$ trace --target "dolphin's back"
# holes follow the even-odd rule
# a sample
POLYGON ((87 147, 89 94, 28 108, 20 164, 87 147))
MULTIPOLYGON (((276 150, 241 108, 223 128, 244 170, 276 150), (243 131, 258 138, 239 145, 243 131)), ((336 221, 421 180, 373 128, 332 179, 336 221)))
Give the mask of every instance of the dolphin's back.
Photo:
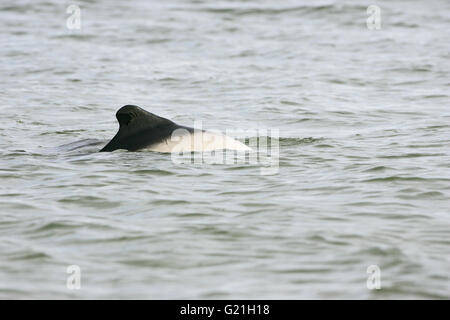
POLYGON ((197 151, 201 152, 222 149, 230 149, 240 151, 249 151, 251 149, 242 143, 224 135, 201 130, 196 130, 192 128, 179 125, 167 119, 158 116, 144 110, 139 107, 131 105, 127 105, 117 110, 116 117, 120 126, 118 131, 111 141, 100 151, 102 152, 123 149, 130 151, 135 151, 144 149, 161 152, 186 152, 197 151))

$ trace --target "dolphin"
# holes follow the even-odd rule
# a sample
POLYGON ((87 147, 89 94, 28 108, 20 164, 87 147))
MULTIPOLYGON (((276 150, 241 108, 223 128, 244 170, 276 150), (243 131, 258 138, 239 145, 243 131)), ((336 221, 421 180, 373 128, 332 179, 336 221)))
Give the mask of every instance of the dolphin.
POLYGON ((151 113, 135 105, 126 105, 117 110, 116 117, 119 123, 119 129, 115 136, 99 151, 102 152, 109 152, 120 149, 131 151, 148 150, 152 151, 172 153, 173 152, 200 152, 218 150, 224 150, 249 151, 252 149, 240 142, 232 138, 219 133, 191 128, 186 126, 179 125, 170 120, 151 113))

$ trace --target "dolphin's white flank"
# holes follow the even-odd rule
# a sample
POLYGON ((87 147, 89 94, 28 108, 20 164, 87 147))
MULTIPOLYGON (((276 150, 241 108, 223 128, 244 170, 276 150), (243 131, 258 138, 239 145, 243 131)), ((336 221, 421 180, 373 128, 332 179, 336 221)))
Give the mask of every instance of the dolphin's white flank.
POLYGON ((184 129, 176 129, 171 136, 171 137, 157 144, 154 144, 144 149, 147 150, 165 153, 201 152, 206 152, 216 150, 224 150, 249 151, 253 150, 241 142, 222 134, 210 131, 196 130, 192 133, 184 129))

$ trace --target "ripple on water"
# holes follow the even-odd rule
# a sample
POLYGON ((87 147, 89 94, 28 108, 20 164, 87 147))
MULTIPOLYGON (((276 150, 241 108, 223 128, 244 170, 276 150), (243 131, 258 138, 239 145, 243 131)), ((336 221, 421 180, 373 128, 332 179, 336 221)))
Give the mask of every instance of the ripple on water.
POLYGON ((450 179, 444 178, 428 178, 413 176, 414 177, 400 176, 396 175, 394 176, 380 177, 362 180, 362 182, 434 182, 432 181, 438 182, 443 181, 441 182, 446 182, 450 181, 450 179))
MULTIPOLYGON (((324 138, 318 138, 310 137, 302 138, 284 137, 280 137, 279 142, 280 146, 295 146, 308 144, 312 144, 318 142, 320 142, 324 140, 324 138)), ((268 139, 268 144, 270 144, 272 140, 268 139)))
POLYGON ((72 204, 78 206, 85 207, 102 209, 103 208, 114 208, 120 205, 122 201, 115 201, 109 198, 103 197, 89 196, 85 196, 79 195, 81 196, 70 196, 61 198, 57 200, 59 203, 66 204, 72 204))
POLYGON ((175 172, 166 170, 158 169, 142 169, 138 170, 130 171, 134 174, 143 176, 147 176, 151 175, 152 176, 170 176, 175 174, 175 172))
POLYGON ((393 168, 385 166, 374 166, 374 167, 364 170, 364 172, 383 172, 389 170, 393 170, 393 168))

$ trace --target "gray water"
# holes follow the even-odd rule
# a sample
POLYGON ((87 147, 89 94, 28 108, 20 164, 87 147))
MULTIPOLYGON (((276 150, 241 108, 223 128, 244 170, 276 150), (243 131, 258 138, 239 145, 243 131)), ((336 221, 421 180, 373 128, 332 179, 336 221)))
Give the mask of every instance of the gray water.
POLYGON ((81 9, 81 29, 67 29, 67 8, 72 2, 48 1, 2 1, 0 5, 0 113, 0 298, 143 298, 147 299, 174 298, 288 298, 360 299, 407 298, 450 298, 450 111, 449 107, 450 5, 448 1, 247 1, 90 1, 76 1, 81 9), (115 112, 124 104, 136 104, 149 111, 188 126, 201 119, 204 129, 276 128, 280 131, 278 173, 262 176, 259 164, 174 164, 170 155, 152 152, 97 152, 118 130, 115 112), (368 6, 373 3, 381 8, 381 30, 369 30, 366 24, 368 6), (77 264, 81 271, 81 289, 69 289, 67 267, 77 264), (376 265, 381 272, 381 289, 369 290, 367 267, 376 265))

